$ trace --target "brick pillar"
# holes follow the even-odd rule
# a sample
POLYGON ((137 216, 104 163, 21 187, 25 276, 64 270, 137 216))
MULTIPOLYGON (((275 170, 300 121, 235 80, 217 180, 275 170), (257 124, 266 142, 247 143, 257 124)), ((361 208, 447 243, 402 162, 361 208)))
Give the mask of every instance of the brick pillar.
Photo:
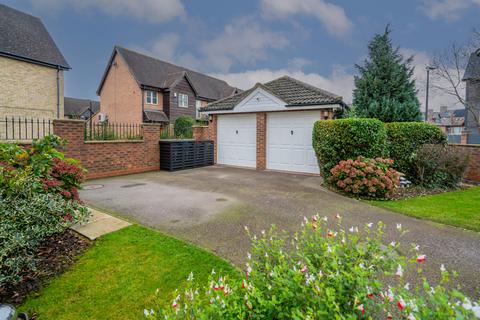
POLYGON ((145 152, 146 159, 145 160, 145 165, 159 170, 160 166, 160 147, 159 143, 161 130, 161 124, 153 124, 146 123, 142 124, 143 132, 143 138, 146 150, 149 152, 145 152))
POLYGON ((58 136, 62 138, 67 140, 67 144, 63 148, 61 151, 64 152, 66 157, 70 158, 74 158, 82 161, 82 153, 84 145, 84 135, 85 121, 81 120, 63 119, 53 119, 53 133, 58 136))
POLYGON ((208 140, 212 140, 214 143, 214 162, 216 165, 217 161, 217 115, 211 115, 212 119, 209 123, 208 127, 207 132, 205 135, 205 136, 208 140))
POLYGON ((462 131, 461 135, 461 139, 460 144, 468 144, 468 131, 462 131))
POLYGON ((266 170, 266 133, 267 135, 266 128, 266 117, 267 117, 266 113, 256 113, 256 170, 266 170))

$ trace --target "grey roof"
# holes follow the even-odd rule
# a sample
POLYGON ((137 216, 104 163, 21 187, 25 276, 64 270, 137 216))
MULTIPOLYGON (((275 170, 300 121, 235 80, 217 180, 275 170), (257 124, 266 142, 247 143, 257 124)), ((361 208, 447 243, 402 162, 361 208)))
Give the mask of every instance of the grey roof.
POLYGON ((159 110, 145 109, 144 112, 144 116, 146 121, 149 122, 169 122, 168 118, 164 112, 159 110))
POLYGON ((476 51, 471 54, 464 74, 463 80, 480 80, 480 49, 477 49, 476 51))
POLYGON ((124 59, 137 82, 141 85, 165 90, 169 89, 181 79, 186 76, 188 80, 191 84, 198 97, 213 101, 227 97, 232 95, 238 91, 238 89, 230 86, 225 81, 211 77, 201 73, 154 58, 125 48, 119 46, 115 46, 114 51, 97 91, 99 94, 110 65, 112 63, 115 53, 119 53, 124 59))
POLYGON ((54 67, 58 66, 63 69, 70 69, 70 67, 48 32, 40 19, 4 5, 0 4, 0 55, 1 55, 54 67))
POLYGON ((257 83, 254 87, 241 93, 235 95, 212 103, 201 109, 201 111, 209 111, 232 110, 235 106, 252 92, 259 87, 269 92, 286 103, 286 107, 296 107, 317 105, 340 104, 344 104, 341 97, 288 76, 284 76, 264 84, 257 83))
POLYGON ((89 107, 91 102, 92 110, 93 114, 97 113, 100 109, 100 102, 92 100, 66 97, 64 99, 64 112, 65 116, 79 117, 87 113, 89 107))

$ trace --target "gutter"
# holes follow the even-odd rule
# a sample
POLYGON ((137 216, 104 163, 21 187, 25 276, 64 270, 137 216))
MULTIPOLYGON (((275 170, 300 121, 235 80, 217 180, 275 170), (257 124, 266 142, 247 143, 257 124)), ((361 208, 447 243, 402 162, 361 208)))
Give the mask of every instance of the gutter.
POLYGON ((60 117, 60 81, 59 76, 60 70, 60 66, 57 66, 56 82, 57 86, 57 119, 61 118, 60 117))

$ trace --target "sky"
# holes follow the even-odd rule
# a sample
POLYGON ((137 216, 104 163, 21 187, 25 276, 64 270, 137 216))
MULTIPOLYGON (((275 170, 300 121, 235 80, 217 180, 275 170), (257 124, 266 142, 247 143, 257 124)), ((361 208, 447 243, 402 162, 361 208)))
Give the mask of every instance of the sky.
MULTIPOLYGON (((65 76, 65 95, 71 97, 97 99, 96 90, 114 46, 119 45, 226 80, 230 85, 246 89, 258 82, 265 82, 286 74, 342 96, 347 103, 351 103, 354 77, 357 73, 355 66, 366 58, 368 41, 377 33, 382 33, 387 24, 391 24, 393 41, 405 56, 414 55, 415 73, 420 102, 424 103, 426 74, 425 67, 434 55, 444 50, 454 42, 462 43, 468 41, 474 28, 480 28, 480 0, 249 0, 3 0, 2 3, 41 18, 53 38, 72 68, 65 76)), ((429 105, 437 110, 441 104, 459 108, 453 99, 438 92, 432 92, 429 105)))

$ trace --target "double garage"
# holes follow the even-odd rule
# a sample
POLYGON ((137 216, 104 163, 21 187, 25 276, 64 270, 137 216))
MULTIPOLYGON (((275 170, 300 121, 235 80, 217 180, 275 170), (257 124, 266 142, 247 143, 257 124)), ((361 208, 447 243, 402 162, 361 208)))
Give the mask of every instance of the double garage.
POLYGON ((217 156, 216 160, 217 164, 272 170, 316 174, 320 173, 318 162, 312 144, 312 134, 314 125, 316 121, 333 118, 334 110, 338 109, 343 107, 342 98, 338 96, 290 77, 285 76, 264 84, 257 84, 251 89, 226 99, 211 103, 203 111, 209 114, 211 121, 209 128, 213 130, 216 144, 217 156))
MULTIPOLYGON (((259 130, 259 134, 265 133, 265 163, 266 169, 319 174, 319 168, 316 156, 312 146, 312 133, 314 122, 320 120, 320 114, 319 110, 309 111, 272 112, 266 113, 266 130, 259 130)), ((256 168, 257 164, 257 114, 252 112, 247 114, 223 115, 217 115, 217 163, 220 164, 256 168)))

